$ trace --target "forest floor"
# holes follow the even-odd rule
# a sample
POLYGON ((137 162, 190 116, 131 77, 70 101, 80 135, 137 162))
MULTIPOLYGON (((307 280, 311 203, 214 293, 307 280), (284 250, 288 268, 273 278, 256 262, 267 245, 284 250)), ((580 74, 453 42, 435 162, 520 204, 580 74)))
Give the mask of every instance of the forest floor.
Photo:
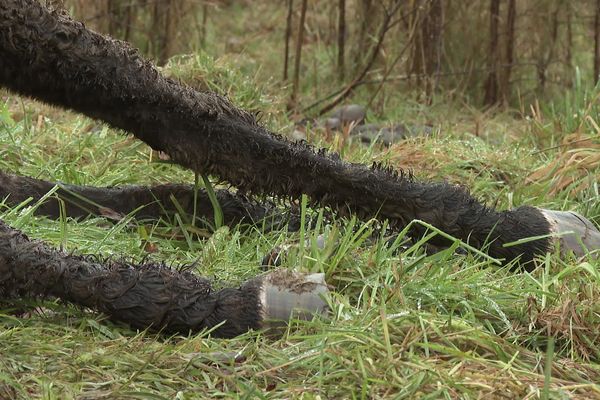
MULTIPOLYGON (((240 398, 600 398, 600 260, 561 259, 556 252, 539 259, 533 273, 517 273, 494 265, 493 260, 470 253, 457 255, 454 248, 427 256, 423 240, 407 248, 374 233, 374 223, 341 218, 296 232, 280 231, 265 233, 251 226, 224 227, 204 235, 179 221, 144 222, 128 217, 116 223, 100 218, 51 220, 33 215, 34 203, 14 207, 0 206, 0 218, 27 234, 73 252, 140 260, 144 257, 174 265, 194 264, 198 274, 233 285, 261 273, 260 259, 275 246, 326 234, 328 247, 302 246, 291 251, 282 268, 324 272, 332 289, 330 316, 309 321, 294 321, 280 338, 254 331, 229 340, 211 338, 209 333, 169 337, 132 330, 91 311, 52 300, 0 303, 0 398, 85 399, 112 398, 181 399, 218 397, 240 398)), ((575 210, 600 224, 600 144, 596 105, 597 93, 577 85, 559 101, 516 111, 485 113, 451 102, 438 102, 430 106, 391 97, 381 113, 369 111, 368 119, 432 126, 432 135, 415 137, 386 147, 377 143, 366 146, 339 133, 327 136, 317 130, 309 131, 309 142, 339 152, 347 160, 366 163, 381 162, 411 172, 420 180, 444 180, 468 186, 475 197, 502 210, 524 204, 563 210, 575 210)), ((53 181, 99 186, 194 181, 193 173, 162 161, 145 145, 96 121, 3 93, 0 105, 0 169, 53 181)), ((277 84, 239 68, 240 57, 179 56, 164 70, 196 86, 225 91, 240 107, 261 111, 264 124, 286 136, 294 126, 284 114, 285 101, 277 84)), ((362 102, 361 93, 350 100, 362 102)))

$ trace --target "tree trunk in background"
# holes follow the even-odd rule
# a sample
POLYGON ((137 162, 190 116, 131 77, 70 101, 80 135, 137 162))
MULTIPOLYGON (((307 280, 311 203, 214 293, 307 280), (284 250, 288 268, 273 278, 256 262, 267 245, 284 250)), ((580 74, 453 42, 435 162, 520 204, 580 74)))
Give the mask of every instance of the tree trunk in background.
POLYGON ((402 0, 395 0, 390 8, 385 11, 381 23, 378 27, 377 38, 376 40, 369 50, 369 54, 364 59, 363 65, 345 88, 339 91, 336 97, 319 111, 318 115, 323 115, 345 100, 363 80, 367 74, 373 67, 381 51, 386 35, 393 24, 392 22, 394 17, 398 12, 402 3, 402 0))
POLYGON ((375 17, 376 9, 373 3, 373 0, 358 0, 356 5, 359 21, 358 37, 356 41, 356 47, 354 59, 354 70, 356 71, 361 69, 365 55, 369 54, 369 50, 371 46, 371 37, 376 30, 377 26, 375 17))
POLYGON ((151 28, 154 38, 152 41, 154 46, 153 53, 157 59, 159 65, 164 65, 168 59, 173 54, 172 52, 174 36, 174 29, 176 22, 172 19, 176 19, 175 0, 162 0, 154 3, 151 28))
POLYGON ((120 14, 122 9, 122 5, 120 1, 116 0, 107 0, 107 10, 108 34, 114 37, 120 37, 120 33, 122 21, 120 14))
POLYGON ((132 41, 148 55, 156 59, 159 64, 163 64, 176 53, 188 53, 200 47, 205 48, 207 18, 209 2, 203 2, 187 0, 100 0, 96 1, 84 0, 69 0, 67 6, 87 25, 100 32, 107 33, 113 37, 127 41, 132 41), (196 22, 202 9, 202 17, 201 24, 196 22), (198 38, 198 43, 189 37, 198 38))
MULTIPOLYGON (((568 68, 568 76, 571 77, 573 76, 573 63, 572 59, 573 59, 572 53, 573 45, 573 37, 572 16, 573 14, 571 5, 569 2, 565 2, 567 23, 566 53, 565 56, 566 60, 566 64, 568 68)), ((567 82, 571 82, 573 79, 567 79, 567 82)))
POLYGON ((201 33, 201 48, 205 49, 206 47, 207 28, 208 14, 208 5, 206 2, 203 4, 202 11, 201 33))
POLYGON ((108 32, 108 11, 109 7, 108 0, 102 0, 91 2, 87 0, 73 0, 70 5, 74 10, 73 14, 82 21, 89 27, 100 32, 108 32))
POLYGON ((431 97, 436 89, 441 66, 441 56, 443 40, 443 5, 441 0, 430 0, 423 4, 424 12, 424 16, 420 15, 421 11, 416 11, 414 16, 416 24, 418 24, 411 59, 411 74, 416 74, 418 87, 424 87, 427 100, 431 102, 431 97))
POLYGON ((302 48, 304 37, 304 30, 305 20, 308 2, 307 0, 302 0, 300 20, 299 22, 295 55, 294 65, 293 88, 290 103, 291 108, 296 108, 299 88, 300 75, 301 59, 302 48))
POLYGON ((596 0, 596 5, 594 23, 594 82, 597 83, 600 75, 600 0, 596 0))
POLYGON ((124 11, 125 15, 125 23, 123 35, 125 41, 129 41, 130 39, 131 29, 133 24, 133 20, 134 12, 133 14, 134 1, 130 0, 127 5, 124 11))
POLYGON ((107 0, 107 9, 108 31, 109 34, 114 37, 120 38, 129 42, 131 29, 133 22, 133 14, 132 10, 134 6, 135 0, 107 0))
POLYGON ((510 96, 510 80, 512 72, 512 65, 514 61, 515 33, 515 25, 517 12, 516 7, 516 0, 509 0, 508 5, 506 25, 505 61, 505 65, 502 69, 501 81, 500 88, 501 98, 504 103, 507 103, 510 96))
POLYGON ((82 0, 72 0, 70 6, 76 15, 88 25, 94 29, 104 33, 107 33, 116 38, 124 40, 129 40, 134 26, 137 14, 145 5, 143 0, 100 0, 96 1, 82 0))
POLYGON ((545 89, 547 78, 547 70, 554 58, 555 51, 558 34, 558 15, 560 7, 558 4, 552 14, 551 25, 550 40, 542 40, 542 50, 540 53, 538 64, 538 89, 540 93, 543 93, 545 89))
POLYGON ((488 67, 489 71, 485 86, 484 105, 493 105, 498 103, 498 54, 499 36, 500 0, 490 0, 490 33, 488 57, 488 67))
MULTIPOLYGON (((408 25, 411 29, 416 23, 415 32, 415 36, 413 41, 413 45, 411 50, 409 75, 414 75, 416 78, 416 87, 420 89, 422 85, 422 80, 423 50, 422 52, 423 41, 422 30, 419 26, 422 22, 420 7, 416 6, 411 13, 410 20, 408 25)), ((415 0, 418 2, 421 0, 415 0)))
POLYGON ((429 4, 429 8, 425 22, 423 26, 425 30, 423 37, 425 38, 424 46, 425 54, 425 73, 427 78, 426 85, 426 96, 429 101, 437 88, 438 74, 439 76, 441 65, 442 39, 443 11, 442 0, 431 0, 429 4))
POLYGON ((293 4, 293 0, 288 0, 287 4, 288 4, 287 16, 286 20, 285 41, 284 60, 283 77, 283 81, 287 81, 288 77, 289 50, 289 44, 292 33, 292 26, 293 4))
MULTIPOLYGON (((408 89, 423 97, 428 97, 441 87, 454 92, 463 92, 470 98, 481 98, 485 104, 507 103, 518 89, 530 102, 550 82, 566 88, 571 86, 575 63, 588 62, 582 73, 587 76, 600 74, 600 0, 577 1, 557 0, 477 0, 471 1, 403 0, 402 15, 392 22, 394 38, 386 38, 375 63, 364 82, 358 83, 368 92, 372 81, 380 80, 389 60, 394 60, 408 43, 409 54, 400 57, 397 66, 391 68, 385 83, 386 89, 395 92, 408 89), (589 62, 577 59, 585 54, 593 56, 589 62)), ((283 64, 278 72, 291 88, 293 83, 296 28, 300 13, 301 1, 288 0, 276 2, 266 0, 237 2, 229 0, 65 0, 65 8, 72 11, 88 26, 117 38, 131 41, 147 55, 163 63, 176 53, 189 53, 206 46, 206 23, 208 11, 212 13, 211 18, 220 22, 213 27, 222 31, 221 37, 210 38, 212 55, 217 58, 223 55, 219 43, 229 34, 242 37, 249 31, 267 33, 272 27, 262 21, 249 21, 252 3, 280 11, 279 33, 284 34, 283 64)), ((305 66, 308 59, 316 72, 314 82, 304 82, 303 87, 317 90, 317 82, 321 82, 320 89, 340 93, 335 84, 348 83, 363 70, 369 59, 385 14, 394 4, 394 0, 312 0, 305 16, 311 28, 311 38, 302 48, 305 66), (319 65, 325 50, 330 57, 327 65, 319 65)), ((257 36, 249 35, 246 41, 258 47, 257 36)), ((315 99, 319 104, 336 95, 323 99, 315 99)))
POLYGON ((341 83, 345 77, 345 67, 344 63, 345 53, 345 45, 346 27, 345 16, 346 0, 339 0, 338 7, 338 48, 337 69, 338 79, 341 83))

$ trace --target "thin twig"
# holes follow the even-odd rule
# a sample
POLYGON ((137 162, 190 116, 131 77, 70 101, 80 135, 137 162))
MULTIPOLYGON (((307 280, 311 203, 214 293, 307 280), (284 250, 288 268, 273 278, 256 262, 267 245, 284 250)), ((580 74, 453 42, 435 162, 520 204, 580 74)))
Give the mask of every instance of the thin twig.
POLYGON ((352 92, 363 79, 374 64, 377 58, 386 34, 390 28, 390 23, 394 15, 399 9, 402 2, 398 0, 390 11, 385 13, 384 20, 381 27, 376 44, 373 47, 369 59, 369 61, 362 70, 342 92, 336 99, 319 111, 318 115, 323 115, 335 107, 351 94, 352 92))

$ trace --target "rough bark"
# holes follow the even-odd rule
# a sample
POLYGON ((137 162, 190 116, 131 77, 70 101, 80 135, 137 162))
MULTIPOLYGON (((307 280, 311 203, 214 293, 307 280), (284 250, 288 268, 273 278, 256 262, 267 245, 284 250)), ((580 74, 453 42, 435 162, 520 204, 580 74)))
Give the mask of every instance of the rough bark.
POLYGON ((344 162, 337 155, 300 143, 293 143, 273 134, 257 123, 252 115, 236 108, 228 100, 213 93, 203 93, 163 76, 128 45, 87 30, 83 25, 57 13, 50 13, 34 0, 5 0, 0 5, 0 84, 14 91, 103 120, 113 126, 130 132, 153 148, 168 153, 172 160, 197 172, 212 174, 246 191, 288 198, 297 198, 305 192, 314 202, 331 206, 341 212, 352 211, 364 217, 388 218, 398 226, 404 226, 414 219, 421 219, 452 235, 481 248, 488 244, 489 255, 509 260, 521 257, 525 262, 546 251, 551 243, 548 238, 504 248, 505 243, 528 237, 548 234, 550 230, 547 221, 536 208, 524 207, 509 211, 499 212, 482 205, 460 187, 443 183, 421 183, 388 169, 344 162))

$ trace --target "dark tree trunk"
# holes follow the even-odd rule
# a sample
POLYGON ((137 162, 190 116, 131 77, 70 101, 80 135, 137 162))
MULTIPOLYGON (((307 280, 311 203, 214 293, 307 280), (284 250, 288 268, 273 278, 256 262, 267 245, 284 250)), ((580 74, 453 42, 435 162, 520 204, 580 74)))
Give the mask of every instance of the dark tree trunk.
POLYGON ((338 5, 338 56, 337 61, 338 79, 341 83, 344 79, 345 71, 345 50, 346 28, 346 20, 345 16, 346 0, 339 0, 338 5))
POLYGON ((565 54, 567 69, 568 67, 569 77, 568 82, 572 82, 572 72, 574 68, 573 63, 573 59, 572 54, 573 50, 573 22, 572 18, 573 14, 572 6, 569 2, 565 2, 566 14, 567 18, 566 27, 567 31, 566 46, 566 56, 565 54))
POLYGON ((355 77, 352 80, 335 98, 335 99, 325 106, 319 111, 319 115, 323 115, 330 111, 348 97, 360 83, 375 64, 387 33, 392 25, 392 19, 399 10, 402 3, 401 1, 396 1, 392 8, 384 12, 383 20, 379 27, 379 31, 377 35, 377 40, 370 49, 370 53, 365 59, 366 61, 355 77))
POLYGON ((514 61, 515 28, 516 16, 516 0, 509 0, 508 5, 506 25, 506 34, 505 57, 505 65, 502 71, 503 71, 500 88, 503 102, 508 102, 510 94, 510 82, 512 71, 512 65, 514 61))
POLYGON ((283 81, 287 81, 288 77, 289 50, 289 45, 292 33, 292 27, 293 5, 293 0, 288 0, 288 6, 286 22, 285 39, 284 58, 283 77, 283 81))
POLYGON ((357 10, 356 14, 359 20, 359 29, 356 41, 356 47, 354 55, 354 73, 363 69, 364 67, 364 63, 365 55, 369 54, 370 50, 373 46, 372 39, 377 33, 377 26, 380 26, 377 16, 378 12, 373 0, 358 0, 356 6, 357 10))
POLYGON ((304 38, 304 28, 305 20, 308 4, 308 0, 303 0, 301 4, 300 21, 299 19, 298 31, 296 39, 296 47, 294 61, 294 66, 293 85, 291 98, 290 102, 291 108, 296 108, 297 99, 299 90, 300 80, 301 57, 304 38))
POLYGON ((122 22, 121 15, 121 9, 122 5, 120 1, 116 0, 107 0, 106 9, 107 7, 107 20, 108 28, 106 33, 113 37, 117 38, 120 37, 121 24, 122 22))
MULTIPOLYGON (((421 25, 423 17, 421 7, 415 6, 409 14, 407 25, 407 31, 413 31, 413 26, 415 34, 411 44, 409 62, 406 64, 410 67, 407 72, 409 76, 414 76, 416 87, 420 89, 422 85, 423 55, 423 38, 421 25)), ((421 0, 417 0, 415 3, 419 5, 421 0)))
POLYGON ((424 2, 423 7, 416 7, 413 13, 413 24, 417 24, 415 38, 413 41, 413 45, 411 57, 411 74, 415 74, 417 86, 424 88, 426 100, 430 101, 433 94, 436 89, 441 66, 441 59, 443 39, 443 2, 440 0, 430 0, 424 2))
POLYGON ((206 50, 207 36, 208 13, 208 6, 207 2, 204 2, 202 9, 201 31, 201 48, 206 50))
POLYGON ((152 19, 150 31, 152 53, 157 59, 159 65, 164 65, 174 53, 174 42, 176 34, 176 26, 181 18, 180 1, 176 0, 163 0, 159 1, 155 1, 152 8, 152 19))
POLYGON ((132 22, 133 24, 133 15, 132 11, 134 6, 133 1, 135 0, 107 0, 107 14, 106 18, 108 21, 108 29, 107 33, 111 36, 121 38, 126 41, 129 41, 132 22))
MULTIPOLYGON (((423 220, 454 236, 482 249, 487 242, 489 253, 495 257, 512 260, 522 255, 522 260, 528 261, 547 250, 551 241, 546 238, 508 247, 502 245, 522 238, 549 234, 550 228, 547 221, 537 209, 525 206, 512 211, 498 212, 479 203, 460 187, 443 183, 420 183, 386 168, 346 163, 337 155, 314 149, 304 143, 293 143, 272 134, 257 123, 252 115, 236 108, 224 98, 212 93, 202 93, 162 76, 155 68, 124 43, 107 39, 60 15, 49 13, 34 0, 5 0, 0 5, 0 84, 16 92, 83 113, 130 132, 156 150, 164 151, 176 162, 197 172, 214 175, 246 191, 296 199, 305 192, 315 202, 333 207, 341 212, 353 211, 363 217, 389 218, 395 226, 405 226, 415 219, 423 220)), ((416 228, 415 233, 420 234, 424 229, 416 228)))
POLYGON ((547 78, 547 72, 549 65, 553 62, 558 34, 558 15, 560 8, 558 4, 552 14, 550 29, 550 35, 549 40, 542 40, 540 44, 540 51, 537 68, 538 78, 538 89, 541 94, 545 89, 547 78))
POLYGON ((425 60, 424 71, 427 78, 426 87, 426 94, 429 101, 437 87, 438 76, 440 72, 441 64, 442 45, 443 9, 442 0, 431 0, 429 6, 426 18, 423 24, 423 37, 425 38, 424 45, 425 60))
POLYGON ((490 0, 490 32, 488 58, 488 65, 489 73, 485 86, 484 105, 492 105, 497 104, 499 99, 498 96, 498 55, 499 33, 500 4, 500 0, 490 0))

